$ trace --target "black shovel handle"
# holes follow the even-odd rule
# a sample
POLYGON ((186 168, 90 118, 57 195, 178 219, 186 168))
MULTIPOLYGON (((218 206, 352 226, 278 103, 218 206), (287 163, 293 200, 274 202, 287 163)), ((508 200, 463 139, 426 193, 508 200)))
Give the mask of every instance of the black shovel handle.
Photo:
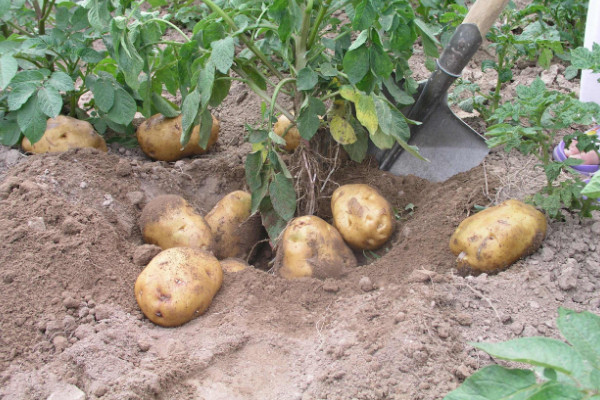
MULTIPOLYGON (((451 85, 460 75, 465 67, 481 45, 483 38, 506 5, 509 0, 477 0, 469 11, 462 24, 457 28, 448 45, 443 51, 437 62, 437 68, 429 78, 407 116, 411 120, 424 121, 430 113, 435 111, 440 100, 444 99, 448 89, 451 85)), ((385 154, 380 163, 380 169, 388 171, 404 149, 396 142, 393 147, 385 154)))

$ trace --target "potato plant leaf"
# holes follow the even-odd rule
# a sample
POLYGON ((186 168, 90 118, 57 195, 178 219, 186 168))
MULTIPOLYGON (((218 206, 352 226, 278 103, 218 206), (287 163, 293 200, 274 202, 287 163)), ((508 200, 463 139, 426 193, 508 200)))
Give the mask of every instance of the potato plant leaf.
POLYGON ((16 59, 12 55, 8 54, 3 54, 5 55, 0 56, 0 90, 4 90, 16 74, 18 70, 18 64, 16 59))
POLYGON ((67 74, 61 71, 54 71, 51 76, 47 83, 49 87, 51 87, 57 90, 66 92, 75 90, 74 83, 71 77, 67 74))
POLYGON ((263 225, 265 227, 270 238, 275 243, 283 231, 287 225, 287 221, 282 218, 275 210, 273 206, 269 197, 265 197, 261 203, 259 209, 263 225))
POLYGON ((7 100, 10 111, 14 111, 20 109, 31 97, 37 89, 36 85, 32 84, 22 84, 14 86, 8 95, 8 99, 7 100))
POLYGON ((263 156, 261 151, 258 151, 248 154, 245 163, 245 171, 246 181, 248 184, 250 189, 253 193, 262 186, 261 173, 262 168, 263 164, 263 156))
POLYGON ((37 96, 38 100, 38 104, 40 111, 44 113, 47 117, 53 118, 57 116, 60 112, 62 108, 63 103, 62 98, 59 92, 55 89, 51 87, 43 87, 38 90, 37 96))
POLYGON ((388 149, 392 148, 395 142, 394 138, 392 136, 385 134, 382 130, 378 128, 374 133, 370 133, 370 138, 376 146, 380 149, 388 149))
POLYGON ((0 120, 0 143, 6 146, 13 146, 18 143, 19 139, 21 135, 21 131, 16 121, 12 121, 0 120))
POLYGON ((369 70, 370 66, 369 59, 369 49, 364 45, 356 49, 347 52, 343 59, 342 65, 344 71, 348 76, 350 83, 355 84, 362 80, 369 70))
POLYGON ((378 129, 379 123, 377 115, 375 108, 375 103, 372 96, 361 93, 357 93, 358 99, 355 103, 356 111, 356 116, 359 121, 369 132, 372 136, 378 129))
POLYGON ((292 180, 288 178, 282 173, 278 173, 274 175, 269 187, 269 193, 273 207, 279 216, 286 221, 290 220, 294 215, 296 208, 296 194, 294 189, 294 185, 292 180))
POLYGON ((174 104, 167 100, 159 94, 153 91, 151 95, 152 97, 152 105, 155 111, 163 115, 168 118, 173 118, 179 116, 180 112, 174 104))
POLYGON ((92 92, 94 99, 95 104, 100 110, 104 112, 108 112, 112 107, 114 103, 115 93, 115 89, 112 82, 101 78, 97 78, 94 76, 88 76, 86 79, 86 84, 92 92))
POLYGON ((206 108, 202 113, 200 118, 199 141, 198 143, 201 148, 205 149, 208 147, 208 143, 210 138, 212 127, 213 122, 211 112, 206 108))
POLYGON ((352 160, 359 163, 363 161, 367 154, 368 147, 369 141, 369 136, 364 128, 355 118, 351 117, 349 121, 354 130, 357 139, 354 143, 343 146, 346 151, 352 160))
POLYGON ((378 15, 375 9, 372 4, 372 0, 363 0, 356 6, 355 10, 354 17, 352 21, 352 27, 356 30, 363 30, 368 28, 372 26, 378 15))
POLYGON ((45 131, 47 118, 46 117, 39 108, 37 96, 32 96, 19 111, 17 118, 18 125, 26 137, 30 140, 32 144, 40 140, 45 131))
POLYGON ((394 107, 385 99, 379 96, 374 95, 375 108, 380 127, 383 132, 389 135, 407 142, 410 137, 410 129, 404 116, 398 109, 394 107))
POLYGON ((223 39, 215 41, 211 43, 212 51, 210 58, 211 61, 219 72, 226 74, 229 70, 233 63, 235 48, 234 44, 233 37, 229 36, 223 39))
POLYGON ((332 118, 330 125, 330 132, 333 138, 339 143, 344 145, 348 145, 353 143, 357 141, 357 136, 351 124, 343 118, 337 115, 332 118))
POLYGON ((309 140, 312 138, 317 131, 320 125, 320 121, 319 116, 326 114, 326 107, 322 101, 313 97, 308 97, 307 101, 301 110, 297 119, 298 129, 300 134, 304 139, 309 140))
POLYGON ((581 193, 581 194, 590 198, 600 198, 600 174, 594 174, 591 179, 589 183, 585 186, 581 193))
POLYGON ((185 146, 189 140, 190 134, 198 113, 199 112, 201 97, 200 93, 197 89, 187 95, 183 101, 182 106, 182 128, 181 145, 185 146))
POLYGON ((133 98, 125 89, 118 87, 115 91, 114 103, 110 110, 107 114, 110 119, 118 124, 127 125, 133 120, 137 111, 137 106, 135 101, 133 98))
MULTIPOLYGON (((575 350, 595 368, 600 370, 600 317, 590 312, 586 311, 580 313, 560 307, 558 311, 559 315, 557 322, 558 327, 561 333, 564 337, 575 349, 575 350)), ((596 182, 600 181, 596 176, 596 182)))
POLYGON ((298 90, 312 90, 318 82, 318 76, 310 67, 306 67, 298 71, 297 83, 296 84, 298 90))

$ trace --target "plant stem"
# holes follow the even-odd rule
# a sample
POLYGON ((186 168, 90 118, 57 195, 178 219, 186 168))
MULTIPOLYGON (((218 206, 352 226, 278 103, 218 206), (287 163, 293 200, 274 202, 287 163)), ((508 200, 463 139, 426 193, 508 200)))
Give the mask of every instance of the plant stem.
POLYGON ((331 4, 332 0, 326 0, 320 7, 318 13, 308 40, 307 49, 311 49, 316 39, 317 35, 319 31, 319 28, 331 4))
POLYGON ((337 91, 330 93, 320 98, 319 99, 324 102, 325 101, 331 98, 335 97, 340 94, 340 91, 337 91))
MULTIPOLYGON (((247 38, 243 32, 239 36, 240 40, 247 46, 249 50, 253 52, 267 67, 270 71, 274 73, 279 79, 284 79, 284 77, 279 70, 276 69, 268 59, 265 54, 260 51, 254 44, 254 43, 247 38)), ((218 5, 211 0, 204 0, 204 3, 207 5, 225 21, 231 28, 235 32, 239 31, 235 23, 228 14, 223 11, 218 5)))
POLYGON ((164 20, 164 19, 157 18, 153 18, 144 22, 144 23, 153 22, 161 22, 166 24, 176 31, 184 38, 185 38, 186 42, 190 42, 191 40, 181 29, 169 21, 164 20))
MULTIPOLYGON (((273 95, 271 99, 270 110, 270 114, 273 114, 273 112, 276 102, 277 96, 278 96, 281 89, 284 85, 291 82, 295 82, 297 80, 294 78, 287 78, 280 81, 275 88, 274 91, 273 95)), ((291 122, 294 119, 290 119, 291 122)))

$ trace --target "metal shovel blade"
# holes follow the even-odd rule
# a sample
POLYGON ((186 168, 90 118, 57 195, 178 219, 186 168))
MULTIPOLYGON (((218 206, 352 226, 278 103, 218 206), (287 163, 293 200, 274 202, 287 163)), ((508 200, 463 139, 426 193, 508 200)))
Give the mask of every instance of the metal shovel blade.
POLYGON ((430 114, 421 125, 413 126, 411 130, 411 139, 408 144, 417 146, 421 155, 429 161, 424 161, 417 158, 405 151, 401 152, 388 171, 396 175, 415 175, 433 182, 439 182, 444 181, 458 173, 467 171, 481 163, 489 151, 483 137, 454 114, 447 104, 447 96, 443 96, 435 107, 435 111, 430 114))

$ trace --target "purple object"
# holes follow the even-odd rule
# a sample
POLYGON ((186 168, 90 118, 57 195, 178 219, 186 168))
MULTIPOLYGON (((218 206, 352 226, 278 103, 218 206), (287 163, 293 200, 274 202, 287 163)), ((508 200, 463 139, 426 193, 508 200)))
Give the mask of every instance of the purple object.
MULTIPOLYGON (((587 176, 591 176, 600 169, 598 165, 574 165, 569 167, 579 173, 587 176)), ((568 158, 565 154, 564 149, 565 151, 565 143, 561 140, 559 144, 554 148, 553 154, 553 158, 557 161, 563 162, 568 158)))

